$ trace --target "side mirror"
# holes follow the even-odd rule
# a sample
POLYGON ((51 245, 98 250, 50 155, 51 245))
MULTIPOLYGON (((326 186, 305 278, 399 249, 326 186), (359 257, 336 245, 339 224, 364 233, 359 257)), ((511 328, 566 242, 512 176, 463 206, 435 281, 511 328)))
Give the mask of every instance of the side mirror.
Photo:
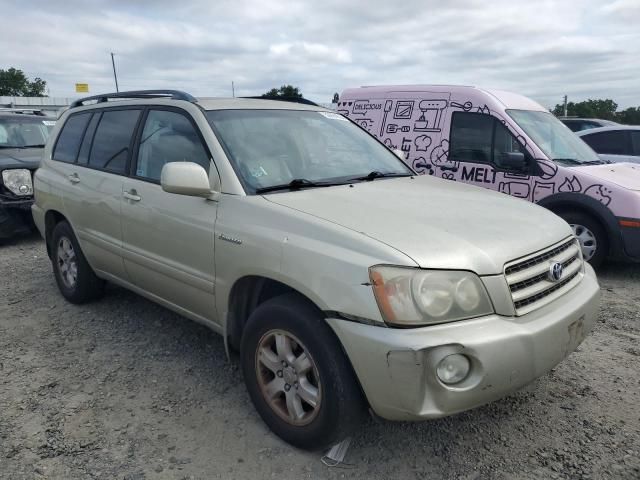
POLYGON ((405 159, 405 155, 403 151, 397 148, 392 150, 395 155, 399 158, 404 161, 405 159))
POLYGON ((212 194, 212 192, 207 173, 203 167, 193 162, 171 162, 164 165, 161 172, 161 185, 163 190, 170 193, 191 196, 199 196, 206 197, 212 194))
POLYGON ((522 171, 526 170, 527 164, 524 153, 520 152, 502 152, 500 159, 500 166, 504 168, 516 171, 522 171))

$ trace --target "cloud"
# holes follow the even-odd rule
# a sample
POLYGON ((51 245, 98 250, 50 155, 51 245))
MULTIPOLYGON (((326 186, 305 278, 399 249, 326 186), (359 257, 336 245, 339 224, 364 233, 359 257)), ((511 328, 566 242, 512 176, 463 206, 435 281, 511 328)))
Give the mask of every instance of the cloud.
POLYGON ((454 0, 450 2, 407 0, 401 3, 376 0, 325 0, 321 5, 307 0, 223 0, 213 3, 203 0, 184 0, 178 4, 168 0, 50 0, 46 2, 5 0, 3 4, 3 27, 0 31, 0 68, 14 66, 47 80, 52 96, 73 96, 74 82, 89 82, 92 93, 114 90, 109 52, 114 52, 121 89, 180 88, 201 96, 229 96, 233 80, 239 95, 256 95, 288 82, 299 87, 308 98, 327 103, 335 92, 358 85, 437 83, 468 84, 511 90, 530 96, 551 108, 566 94, 575 102, 586 98, 613 98, 622 107, 640 105, 636 84, 640 74, 636 51, 640 36, 636 21, 640 3, 636 0, 584 0, 527 2, 523 0, 454 0))

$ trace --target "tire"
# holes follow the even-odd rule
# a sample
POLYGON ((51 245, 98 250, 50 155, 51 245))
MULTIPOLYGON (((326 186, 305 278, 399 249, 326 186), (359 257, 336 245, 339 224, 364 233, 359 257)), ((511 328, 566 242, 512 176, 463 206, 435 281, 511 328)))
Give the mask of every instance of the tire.
POLYGON ((99 298, 103 295, 105 282, 96 276, 87 261, 70 226, 65 220, 55 225, 51 238, 51 258, 54 274, 59 290, 66 299, 72 303, 79 304, 88 302, 99 298))
POLYGON ((269 300, 262 304, 251 314, 242 336, 240 356, 244 378, 251 399, 263 420, 273 432, 288 443, 303 449, 317 449, 328 446, 347 437, 365 418, 367 410, 364 398, 353 370, 335 335, 325 321, 320 311, 298 294, 286 294, 269 300), (307 373, 299 373, 304 351, 310 360, 306 364, 307 373), (272 401, 267 401, 267 385, 274 386, 272 401), (282 363, 282 358, 288 358, 286 367, 282 363), (306 399, 310 399, 315 405, 308 403, 306 399))
POLYGON ((598 268, 602 264, 609 254, 609 242, 607 233, 601 224, 590 215, 580 212, 560 212, 559 216, 565 220, 572 228, 580 243, 584 259, 588 261, 594 268, 598 268))

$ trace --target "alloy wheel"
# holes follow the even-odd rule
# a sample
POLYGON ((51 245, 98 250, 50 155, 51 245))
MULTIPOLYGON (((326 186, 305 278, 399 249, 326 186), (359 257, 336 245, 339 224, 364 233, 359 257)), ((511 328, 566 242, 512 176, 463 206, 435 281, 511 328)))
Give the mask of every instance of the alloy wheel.
POLYGON ((322 398, 322 389, 316 365, 310 353, 300 341, 292 334, 283 330, 271 330, 262 335, 255 354, 255 366, 259 387, 265 401, 278 416, 291 425, 300 426, 308 424, 315 419, 318 414, 322 398))
POLYGON ((63 236, 59 240, 56 253, 57 257, 57 264, 60 275, 63 282, 66 287, 72 289, 76 287, 78 271, 77 257, 73 245, 69 239, 63 236))

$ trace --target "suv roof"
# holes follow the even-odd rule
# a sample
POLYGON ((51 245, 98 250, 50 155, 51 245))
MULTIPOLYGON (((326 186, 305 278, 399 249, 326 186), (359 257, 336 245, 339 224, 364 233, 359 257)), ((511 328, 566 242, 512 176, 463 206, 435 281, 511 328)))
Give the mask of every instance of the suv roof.
POLYGON ((74 109, 80 107, 94 106, 106 103, 122 102, 123 105, 131 105, 149 103, 156 103, 160 100, 163 104, 173 101, 185 101, 196 104, 205 110, 230 109, 274 109, 309 110, 326 109, 307 99, 270 99, 259 97, 214 98, 210 97, 197 98, 185 92, 177 90, 142 90, 110 93, 81 98, 71 103, 69 109, 74 109))

